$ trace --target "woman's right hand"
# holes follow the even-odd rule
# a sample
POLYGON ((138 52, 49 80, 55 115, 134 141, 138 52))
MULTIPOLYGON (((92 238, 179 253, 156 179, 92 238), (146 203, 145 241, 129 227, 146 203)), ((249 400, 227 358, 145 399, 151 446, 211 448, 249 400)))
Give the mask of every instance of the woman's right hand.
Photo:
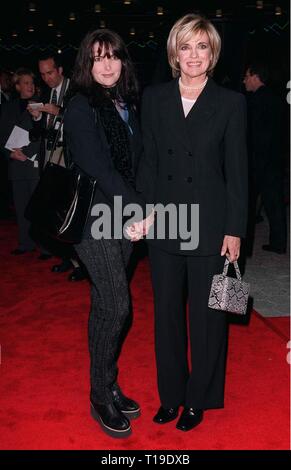
POLYGON ((138 222, 136 223, 135 223, 125 229, 128 236, 131 241, 134 242, 139 241, 143 236, 143 234, 141 230, 141 225, 139 225, 143 222, 138 222))
POLYGON ((129 237, 132 241, 139 241, 142 237, 147 235, 151 226, 154 222, 154 210, 152 210, 151 214, 145 219, 139 222, 135 222, 130 226, 126 228, 126 232, 129 237))

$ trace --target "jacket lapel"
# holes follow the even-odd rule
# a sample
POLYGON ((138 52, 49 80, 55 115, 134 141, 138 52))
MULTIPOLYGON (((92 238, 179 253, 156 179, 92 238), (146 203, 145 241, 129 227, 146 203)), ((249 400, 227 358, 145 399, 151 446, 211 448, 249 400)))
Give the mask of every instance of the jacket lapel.
POLYGON ((129 135, 132 147, 132 156, 133 160, 132 163, 135 174, 136 172, 139 161, 140 156, 142 152, 142 138, 138 121, 136 115, 136 113, 131 109, 129 109, 129 116, 128 123, 130 127, 132 130, 132 135, 130 132, 129 135))
POLYGON ((201 130, 204 126, 207 121, 214 115, 216 111, 216 90, 217 86, 213 80, 210 77, 205 87, 202 91, 186 118, 187 126, 191 133, 201 130))
POLYGON ((178 79, 172 81, 167 98, 163 101, 163 111, 168 120, 169 132, 173 132, 182 145, 188 149, 192 147, 193 137, 200 136, 205 128, 209 130, 209 120, 215 115, 216 109, 217 86, 213 80, 210 77, 205 87, 199 96, 196 102, 190 111, 186 118, 185 117, 179 88, 178 79))
POLYGON ((180 94, 179 90, 178 79, 176 79, 171 82, 163 101, 161 104, 162 111, 164 119, 166 120, 169 128, 169 132, 173 134, 175 137, 184 147, 189 148, 190 142, 189 137, 185 123, 185 118, 180 94))

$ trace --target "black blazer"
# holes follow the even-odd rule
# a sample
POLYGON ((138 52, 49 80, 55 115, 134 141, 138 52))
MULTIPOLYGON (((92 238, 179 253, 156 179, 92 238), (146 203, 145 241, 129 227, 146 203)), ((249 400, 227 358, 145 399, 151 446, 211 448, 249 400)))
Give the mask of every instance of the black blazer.
MULTIPOLYGON (((97 188, 94 200, 92 205, 99 203, 103 203, 113 207, 113 196, 122 196, 123 200, 123 206, 131 203, 138 203, 144 210, 145 206, 145 202, 137 193, 132 186, 127 183, 115 168, 110 155, 110 148, 101 124, 100 125, 97 111, 95 118, 94 110, 90 105, 87 98, 81 94, 77 94, 69 103, 66 110, 64 118, 64 131, 66 150, 71 160, 75 163, 87 174, 97 179, 97 188)), ((133 137, 129 132, 133 161, 133 168, 136 168, 142 151, 142 141, 137 120, 133 111, 129 111, 129 124, 133 132, 133 137)), ((86 238, 91 238, 90 228, 94 218, 92 216, 86 225, 84 236, 86 238)))
MULTIPOLYGON (((11 180, 34 179, 38 178, 39 174, 39 169, 33 166, 33 162, 27 160, 23 162, 11 159, 9 150, 5 149, 5 144, 15 125, 29 131, 33 128, 33 122, 30 113, 26 110, 22 111, 19 98, 3 104, 0 119, 0 145, 3 153, 9 162, 9 177, 11 180)), ((40 146, 40 141, 32 142, 27 146, 23 148, 23 152, 27 157, 31 158, 34 154, 38 155, 36 158, 38 160, 40 146)))
POLYGON ((139 167, 137 179, 137 189, 141 191, 148 202, 167 204, 187 204, 189 213, 189 204, 199 204, 199 244, 196 250, 189 251, 180 251, 180 239, 152 240, 157 247, 173 253, 196 255, 214 255, 220 253, 224 235, 231 235, 241 237, 245 235, 247 220, 247 161, 246 138, 246 110, 244 95, 219 86, 210 78, 187 117, 185 118, 177 79, 165 84, 147 88, 144 93, 142 107, 142 127, 145 152, 139 167))

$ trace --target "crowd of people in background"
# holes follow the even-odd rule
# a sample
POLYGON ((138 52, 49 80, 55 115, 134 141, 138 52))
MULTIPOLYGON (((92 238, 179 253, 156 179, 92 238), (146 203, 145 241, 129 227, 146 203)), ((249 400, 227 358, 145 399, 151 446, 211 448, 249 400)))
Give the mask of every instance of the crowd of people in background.
MULTIPOLYGON (((49 54, 40 57, 38 63, 38 72, 42 81, 42 87, 35 86, 35 75, 30 69, 23 67, 12 73, 2 69, 0 75, 1 92, 0 125, 1 177, 1 204, 0 213, 2 218, 9 217, 12 205, 14 206, 18 228, 18 246, 10 253, 16 257, 34 251, 38 245, 41 252, 39 256, 39 260, 47 260, 55 256, 61 257, 61 263, 52 266, 52 272, 59 273, 71 270, 68 280, 73 281, 80 281, 86 278, 86 272, 79 263, 76 254, 72 248, 47 238, 32 227, 25 216, 25 209, 38 182, 41 173, 49 158, 55 130, 60 123, 65 95, 69 85, 69 80, 63 74, 63 68, 57 57, 49 54), (11 151, 4 147, 15 125, 29 132, 30 143, 25 147, 11 151), (43 104, 41 111, 29 108, 29 104, 38 102, 43 104)), ((62 139, 59 139, 57 146, 50 160, 64 165, 62 139)))

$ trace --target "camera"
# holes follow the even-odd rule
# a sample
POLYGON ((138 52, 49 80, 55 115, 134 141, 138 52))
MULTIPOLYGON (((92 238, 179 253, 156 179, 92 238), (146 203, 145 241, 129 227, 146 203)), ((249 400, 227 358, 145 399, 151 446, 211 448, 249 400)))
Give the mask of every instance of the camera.
POLYGON ((55 140, 57 136, 58 130, 53 128, 49 129, 39 128, 41 127, 36 127, 30 130, 29 131, 29 138, 30 142, 36 142, 40 140, 46 139, 47 145, 46 147, 48 151, 52 149, 55 142, 55 140))
POLYGON ((52 150, 53 147, 56 139, 57 138, 58 130, 56 129, 51 128, 51 129, 46 130, 46 136, 45 136, 47 140, 47 150, 52 150))

